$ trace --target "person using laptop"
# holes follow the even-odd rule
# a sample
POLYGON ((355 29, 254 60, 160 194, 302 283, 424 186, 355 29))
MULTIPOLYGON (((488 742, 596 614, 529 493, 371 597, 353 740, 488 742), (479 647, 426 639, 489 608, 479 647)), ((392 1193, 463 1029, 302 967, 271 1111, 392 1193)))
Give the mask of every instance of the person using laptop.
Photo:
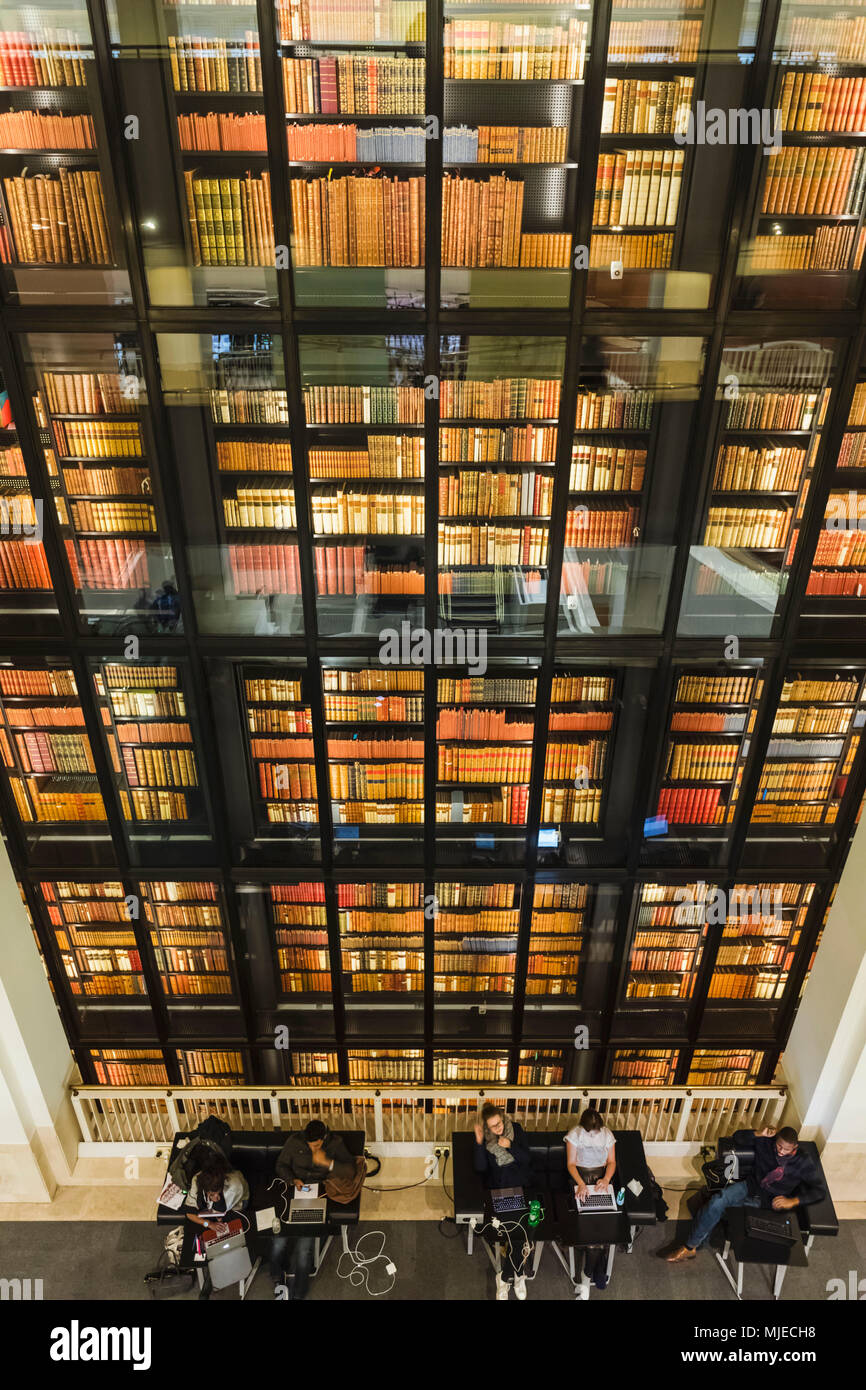
POLYGON ((745 1130, 736 1132, 733 1138, 737 1149, 750 1149, 754 1154, 754 1165, 745 1178, 730 1183, 712 1196, 693 1221, 684 1245, 676 1246, 665 1258, 672 1263, 684 1262, 694 1258, 728 1208, 742 1206, 750 1206, 783 1211, 818 1202, 827 1194, 814 1162, 799 1148, 797 1131, 788 1126, 778 1130, 768 1127, 761 1131, 745 1130))
MULTIPOLYGON (((249 1188, 245 1177, 239 1170, 231 1168, 228 1161, 215 1151, 208 1157, 206 1165, 193 1177, 185 1204, 186 1221, 181 1266, 185 1267, 192 1262, 192 1248, 196 1235, 203 1231, 211 1231, 217 1236, 226 1234, 231 1219, 245 1208, 249 1200, 249 1188)), ((208 1299, 213 1288, 206 1262, 203 1268, 203 1284, 199 1298, 208 1299)))
MULTIPOLYGON (((578 1203, 583 1202, 591 1189, 596 1193, 611 1193, 616 1163, 614 1134, 605 1126, 603 1117, 596 1108, 588 1108, 582 1113, 577 1124, 566 1134, 567 1168, 575 1184, 575 1196, 578 1203)), ((585 1300, 589 1297, 590 1280, 601 1291, 607 1287, 608 1245, 594 1245, 584 1251, 582 1275, 578 1285, 578 1297, 585 1300)))
MULTIPOLYGON (((324 1193, 324 1184, 336 1179, 346 1191, 357 1180, 358 1168, 356 1160, 349 1152, 342 1138, 331 1133, 323 1122, 314 1119, 301 1131, 289 1135, 276 1162, 276 1175, 297 1190, 320 1184, 324 1193)), ((280 1298, 284 1275, 288 1275, 290 1301, 301 1301, 307 1296, 315 1251, 315 1237, 282 1232, 271 1241, 270 1271, 275 1287, 275 1296, 280 1298), (285 1254, 290 1246, 288 1265, 285 1254)))
MULTIPOLYGON (((499 1106, 489 1103, 484 1105, 474 1126, 475 1142, 473 1165, 489 1189, 525 1188, 531 1181, 531 1158, 528 1140, 520 1124, 511 1120, 499 1106)), ((516 1296, 522 1302, 526 1297, 525 1269, 531 1247, 525 1226, 526 1212, 513 1212, 510 1217, 499 1216, 505 1223, 504 1235, 494 1232, 495 1241, 502 1240, 503 1265, 496 1281, 496 1299, 506 1302, 512 1285, 516 1296)))

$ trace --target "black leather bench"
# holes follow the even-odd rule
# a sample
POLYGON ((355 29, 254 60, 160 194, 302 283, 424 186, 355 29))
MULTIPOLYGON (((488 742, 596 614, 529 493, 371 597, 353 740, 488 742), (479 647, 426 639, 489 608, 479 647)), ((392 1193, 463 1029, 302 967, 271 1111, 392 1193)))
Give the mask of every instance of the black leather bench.
MULTIPOLYGON (((798 1206, 794 1209, 808 1253, 815 1235, 838 1236, 839 1224, 815 1142, 799 1140, 799 1148, 812 1159, 827 1192, 826 1196, 814 1204, 798 1206)), ((739 1176, 744 1178, 754 1165, 754 1150, 735 1145, 733 1135, 719 1139, 717 1153, 720 1159, 731 1153, 737 1154, 739 1176)))

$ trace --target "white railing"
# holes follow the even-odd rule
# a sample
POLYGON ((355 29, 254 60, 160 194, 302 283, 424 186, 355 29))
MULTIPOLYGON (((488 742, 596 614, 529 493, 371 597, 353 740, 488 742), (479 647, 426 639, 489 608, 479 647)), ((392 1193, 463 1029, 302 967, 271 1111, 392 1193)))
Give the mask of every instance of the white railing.
POLYGON ((216 1114, 236 1130, 260 1131, 300 1129, 311 1119, 323 1119, 332 1128, 363 1129, 368 1143, 428 1146, 449 1141, 452 1130, 469 1129, 484 1101, 495 1100, 528 1130, 566 1129, 587 1105, 596 1105, 612 1128, 639 1129, 645 1143, 712 1144, 721 1135, 739 1128, 758 1128, 778 1123, 787 1100, 784 1087, 718 1088, 518 1087, 454 1085, 326 1088, 213 1087, 139 1088, 80 1086, 71 1089, 71 1098, 85 1145, 169 1144, 177 1131, 190 1130, 209 1114, 216 1114))

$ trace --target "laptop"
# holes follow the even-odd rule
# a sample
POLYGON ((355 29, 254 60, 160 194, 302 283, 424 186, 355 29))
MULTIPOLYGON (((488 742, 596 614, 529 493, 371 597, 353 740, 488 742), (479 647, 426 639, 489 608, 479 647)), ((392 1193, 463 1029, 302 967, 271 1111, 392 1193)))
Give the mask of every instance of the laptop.
POLYGON ((620 1210, 617 1204, 615 1195, 612 1189, 602 1192, 597 1191, 594 1184, 588 1187, 582 1201, 578 1196, 578 1189, 574 1188, 576 1205, 579 1212, 616 1212, 620 1210))
POLYGON ((246 1242, 245 1236, 242 1232, 222 1239, 209 1241, 205 1246, 205 1250, 211 1282, 214 1289, 221 1289, 245 1280, 252 1268, 252 1264, 246 1242))
POLYGON ((284 1221, 290 1226, 297 1226, 320 1227, 326 1225, 327 1205, 327 1197, 319 1197, 314 1199, 300 1200, 294 1197, 289 1206, 288 1214, 284 1221))
POLYGON ((789 1246, 794 1244, 797 1238, 790 1218, 786 1213, 769 1210, 755 1210, 745 1207, 745 1235, 763 1241, 769 1241, 789 1246))
POLYGON ((528 1209, 522 1187, 494 1189, 491 1193, 492 1206, 495 1214, 500 1215, 527 1211, 528 1209))

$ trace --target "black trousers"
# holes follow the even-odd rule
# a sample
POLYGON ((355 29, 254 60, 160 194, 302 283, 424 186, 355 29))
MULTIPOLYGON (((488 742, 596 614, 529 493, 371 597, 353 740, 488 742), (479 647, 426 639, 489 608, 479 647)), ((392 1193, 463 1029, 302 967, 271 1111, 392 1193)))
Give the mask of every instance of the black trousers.
POLYGON ((505 1283, 512 1284, 515 1278, 525 1275, 530 1263, 532 1246, 527 1227, 527 1212, 506 1220, 509 1227, 508 1232, 493 1231, 485 1236, 491 1249, 495 1252, 499 1249, 501 1257, 501 1277, 505 1283), (530 1253, 524 1257, 524 1245, 529 1245, 530 1253))

